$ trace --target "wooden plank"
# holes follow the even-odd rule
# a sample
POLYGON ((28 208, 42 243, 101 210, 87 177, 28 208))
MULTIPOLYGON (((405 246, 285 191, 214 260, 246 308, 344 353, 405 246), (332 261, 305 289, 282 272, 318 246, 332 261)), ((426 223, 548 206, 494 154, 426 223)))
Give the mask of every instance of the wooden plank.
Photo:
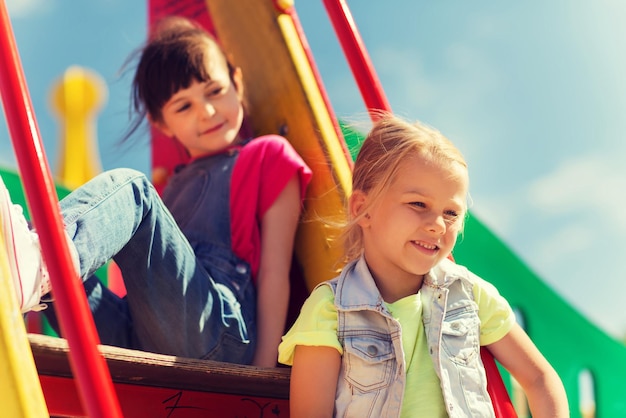
MULTIPOLYGON (((124 417, 128 418, 185 416, 190 417, 254 417, 273 416, 282 418, 289 417, 288 395, 290 370, 286 368, 264 368, 157 354, 108 346, 99 346, 99 350, 107 362, 124 417)), ((29 333, 28 337, 49 413, 54 417, 82 417, 86 416, 81 404, 75 381, 72 377, 68 354, 70 349, 65 339, 29 333)))
MULTIPOLYGON (((205 360, 193 359, 157 354, 102 345, 99 349, 108 364, 113 382, 168 388, 281 399, 288 399, 290 370, 286 368, 264 368, 205 360)), ((72 377, 68 357, 69 350, 66 340, 37 334, 29 334, 28 337, 39 374, 61 377, 72 377)))

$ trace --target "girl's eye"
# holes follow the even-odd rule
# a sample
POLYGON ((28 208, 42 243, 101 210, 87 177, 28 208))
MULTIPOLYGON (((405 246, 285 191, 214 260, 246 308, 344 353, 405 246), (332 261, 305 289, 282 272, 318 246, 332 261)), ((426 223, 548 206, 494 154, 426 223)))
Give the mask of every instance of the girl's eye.
POLYGON ((409 204, 416 207, 425 208, 426 206, 424 202, 423 202, 412 202, 409 204))
POLYGON ((458 213, 455 211, 451 211, 453 210, 449 211, 446 211, 444 214, 444 218, 446 222, 451 223, 455 222, 459 217, 458 213))
POLYGON ((179 113, 184 111, 186 110, 191 106, 187 103, 184 104, 178 107, 179 108, 175 111, 179 113))
POLYGON ((207 91, 207 96, 210 97, 216 96, 222 93, 223 89, 224 91, 223 87, 216 87, 207 91))

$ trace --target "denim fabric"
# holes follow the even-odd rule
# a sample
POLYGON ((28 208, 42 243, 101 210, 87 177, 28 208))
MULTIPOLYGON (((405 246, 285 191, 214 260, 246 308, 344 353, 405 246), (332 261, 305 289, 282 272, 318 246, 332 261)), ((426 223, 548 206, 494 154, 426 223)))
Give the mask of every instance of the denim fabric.
MULTIPOLYGON (((365 261, 361 258, 345 267, 340 276, 321 285, 329 285, 334 291, 338 317, 338 337, 344 350, 336 396, 334 417, 400 417, 406 375, 400 325, 386 308, 365 261)), ((486 389, 486 378, 479 352, 479 321, 476 304, 473 300, 472 284, 466 269, 445 259, 427 275, 421 291, 428 293, 424 305, 424 323, 430 353, 440 380, 447 411, 450 417, 494 417, 493 408, 486 389)))
MULTIPOLYGON (((99 175, 61 201, 61 208, 67 231, 75 246, 80 258, 81 274, 102 343, 185 357, 208 359, 246 364, 252 361, 256 338, 254 318, 256 298, 249 267, 221 243, 230 239, 229 222, 219 224, 213 235, 204 237, 202 257, 198 256, 153 187, 143 174, 130 169, 116 169, 99 175), (100 284, 92 274, 112 257, 122 272, 128 295, 122 300, 100 284)), ((188 194, 187 199, 203 210, 205 222, 214 214, 228 210, 229 199, 217 198, 188 194)), ((229 188, 229 171, 225 171, 225 178, 218 175, 212 187, 229 188)), ((236 156, 228 162, 231 170, 236 156)))
POLYGON ((338 314, 338 323, 337 336, 344 350, 335 400, 335 417, 397 417, 400 413, 405 383, 405 366, 400 329, 400 325, 387 310, 373 279, 363 258, 359 262, 345 266, 340 277, 329 282, 335 293, 335 303, 338 314))
POLYGON ((480 355, 480 320, 478 316, 478 306, 473 297, 473 285, 468 270, 445 259, 426 276, 421 290, 423 302, 423 318, 429 350, 439 377, 446 405, 446 409, 450 417, 494 417, 494 412, 488 392, 486 375, 480 355))

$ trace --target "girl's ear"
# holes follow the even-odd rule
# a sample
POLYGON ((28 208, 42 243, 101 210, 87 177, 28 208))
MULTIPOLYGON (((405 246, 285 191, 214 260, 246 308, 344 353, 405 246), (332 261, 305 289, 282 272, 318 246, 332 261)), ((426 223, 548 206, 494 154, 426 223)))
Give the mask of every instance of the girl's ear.
POLYGON ((349 199, 349 204, 348 208, 350 213, 350 219, 358 219, 358 224, 363 228, 369 227, 370 222, 370 218, 368 214, 361 213, 367 208, 367 194, 360 190, 355 190, 352 194, 349 199))
POLYGON ((240 101, 242 101, 244 97, 244 87, 243 80, 242 71, 240 67, 236 67, 233 71, 232 78, 234 86, 237 92, 237 95, 240 101))
POLYGON ((167 126, 164 122, 155 121, 149 116, 147 116, 149 123, 166 136, 170 138, 174 136, 172 132, 167 126))

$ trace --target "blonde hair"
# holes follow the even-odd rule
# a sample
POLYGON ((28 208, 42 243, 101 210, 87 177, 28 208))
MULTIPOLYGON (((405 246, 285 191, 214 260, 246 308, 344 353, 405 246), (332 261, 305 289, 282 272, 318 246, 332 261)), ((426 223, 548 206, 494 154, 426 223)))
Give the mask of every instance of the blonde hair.
POLYGON ((350 212, 349 207, 346 211, 348 218, 342 234, 344 250, 344 261, 349 262, 358 258, 363 250, 363 238, 361 229, 358 222, 373 205, 377 202, 390 186, 397 174, 400 163, 410 156, 416 156, 438 165, 449 166, 456 163, 467 169, 467 164, 463 156, 456 146, 438 131, 419 122, 411 123, 389 113, 381 113, 364 141, 356 159, 353 171, 352 184, 353 192, 358 190, 368 195, 368 205, 354 216, 350 212))

